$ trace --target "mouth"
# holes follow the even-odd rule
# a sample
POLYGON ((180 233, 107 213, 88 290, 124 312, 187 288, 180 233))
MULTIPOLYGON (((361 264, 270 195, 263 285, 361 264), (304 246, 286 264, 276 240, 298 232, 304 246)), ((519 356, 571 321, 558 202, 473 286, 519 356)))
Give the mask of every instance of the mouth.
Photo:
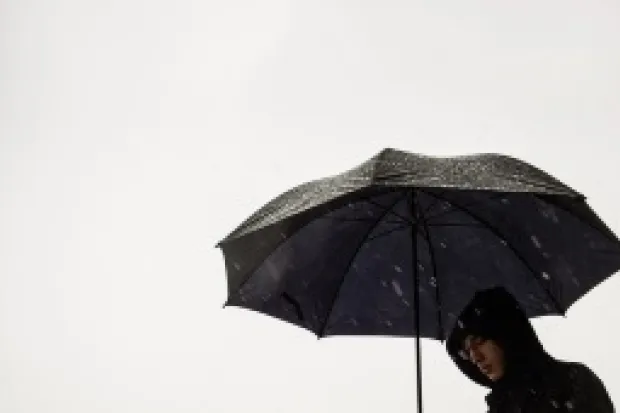
POLYGON ((482 373, 486 375, 490 374, 492 371, 492 369, 490 365, 482 365, 479 367, 482 373))

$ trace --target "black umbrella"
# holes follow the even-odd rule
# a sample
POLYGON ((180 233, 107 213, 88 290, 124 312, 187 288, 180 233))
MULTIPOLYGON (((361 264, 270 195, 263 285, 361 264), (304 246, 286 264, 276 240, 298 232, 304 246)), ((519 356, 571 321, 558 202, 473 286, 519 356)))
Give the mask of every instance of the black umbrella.
POLYGON ((220 243, 225 259, 228 284, 228 304, 258 311, 310 330, 318 336, 355 335, 416 336, 418 411, 422 409, 422 389, 420 337, 444 340, 452 329, 459 313, 476 291, 498 285, 503 286, 517 298, 529 317, 551 314, 564 314, 576 300, 620 268, 620 242, 590 208, 582 195, 537 168, 513 158, 499 155, 483 155, 448 158, 434 158, 387 149, 359 166, 339 175, 303 184, 277 197, 255 213, 220 243))

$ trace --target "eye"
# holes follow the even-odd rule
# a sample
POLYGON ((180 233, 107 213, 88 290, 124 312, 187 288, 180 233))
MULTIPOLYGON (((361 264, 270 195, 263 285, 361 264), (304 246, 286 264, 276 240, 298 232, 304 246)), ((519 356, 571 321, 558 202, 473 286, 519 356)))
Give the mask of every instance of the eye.
POLYGON ((482 337, 476 337, 473 341, 472 345, 473 344, 477 346, 485 343, 486 341, 486 339, 482 337))

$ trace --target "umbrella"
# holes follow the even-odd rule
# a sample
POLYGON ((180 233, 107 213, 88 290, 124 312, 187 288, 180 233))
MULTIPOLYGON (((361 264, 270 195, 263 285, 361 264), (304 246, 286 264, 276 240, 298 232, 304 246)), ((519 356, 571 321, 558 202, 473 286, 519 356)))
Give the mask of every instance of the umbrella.
POLYGON ((418 411, 422 411, 422 375, 420 338, 444 340, 452 329, 461 310, 476 291, 501 285, 514 295, 529 317, 553 314, 564 315, 573 303, 620 268, 620 241, 587 204, 584 196, 538 168, 512 157, 490 154, 455 157, 431 157, 390 149, 385 149, 362 164, 341 174, 302 184, 278 196, 257 211, 218 244, 224 255, 228 287, 227 305, 254 310, 309 330, 319 337, 339 335, 372 335, 416 337, 418 411))

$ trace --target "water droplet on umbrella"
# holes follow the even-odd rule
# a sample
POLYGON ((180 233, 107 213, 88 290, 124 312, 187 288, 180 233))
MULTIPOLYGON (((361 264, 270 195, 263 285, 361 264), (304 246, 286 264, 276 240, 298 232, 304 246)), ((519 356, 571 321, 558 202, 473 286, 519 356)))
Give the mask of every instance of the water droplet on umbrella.
POLYGON ((550 402, 554 408, 557 408, 555 409, 559 408, 559 403, 555 400, 552 399, 550 402))
POLYGON ((575 284, 577 286, 581 285, 580 284, 580 282, 578 278, 574 277, 572 277, 572 281, 574 285, 575 284))
POLYGON ((418 263, 418 268, 422 271, 426 270, 425 269, 425 268, 422 263, 418 263))
POLYGON ((571 400, 567 400, 565 404, 568 410, 572 410, 574 409, 574 405, 572 401, 571 400))
POLYGON ((400 285, 397 280, 392 280, 392 285, 394 290, 398 296, 402 297, 403 293, 403 292, 400 285))
POLYGON ((352 323, 354 326, 358 326, 359 325, 356 319, 354 318, 350 318, 351 325, 352 323))
POLYGON ((500 242, 505 246, 507 245, 507 241, 505 239, 501 239, 500 242))
POLYGON ((387 287, 387 284, 385 280, 381 280, 381 284, 383 287, 387 287))
POLYGON ((534 235, 532 235, 531 238, 532 241, 536 247, 536 248, 540 249, 541 248, 541 244, 538 238, 534 235))
POLYGON ((240 270, 241 269, 241 265, 236 262, 233 262, 233 265, 236 270, 240 270))
POLYGON ((459 328, 463 329, 465 326, 466 325, 462 322, 463 321, 459 319, 458 321, 457 319, 457 323, 459 327, 459 328))
POLYGON ((442 248, 444 248, 444 250, 447 246, 444 242, 440 242, 441 249, 442 248))
POLYGON ((405 299, 402 299, 402 302, 408 307, 410 307, 410 303, 405 299))
POLYGON ((510 202, 508 199, 504 198, 502 198, 501 201, 501 203, 505 204, 509 204, 510 202))
POLYGON ((548 281, 549 279, 550 281, 550 275, 546 272, 543 271, 542 274, 541 274, 544 279, 548 281))
POLYGON ((438 286, 436 284, 436 278, 434 277, 430 277, 429 282, 430 285, 434 287, 438 286))
POLYGON ((398 265, 394 265, 394 270, 399 273, 402 273, 402 268, 399 266, 398 265))

